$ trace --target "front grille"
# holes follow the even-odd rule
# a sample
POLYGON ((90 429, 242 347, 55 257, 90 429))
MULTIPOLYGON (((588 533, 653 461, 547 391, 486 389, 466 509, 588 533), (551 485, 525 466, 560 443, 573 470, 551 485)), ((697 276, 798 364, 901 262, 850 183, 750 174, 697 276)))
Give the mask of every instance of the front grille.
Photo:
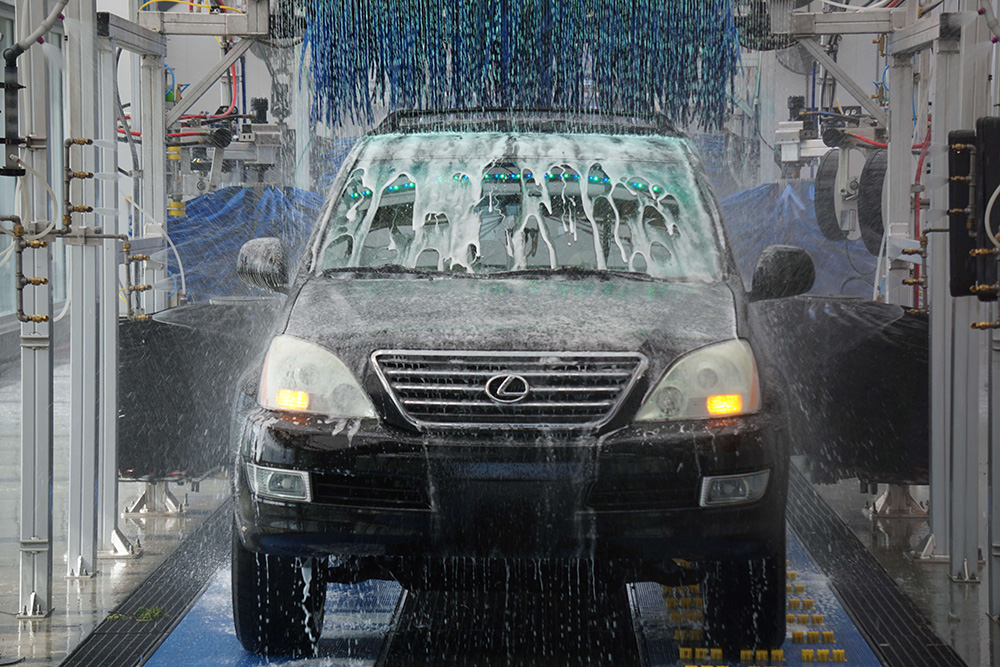
POLYGON ((373 353, 373 363, 384 385, 404 417, 419 427, 438 428, 516 428, 586 429, 600 426, 611 418, 646 366, 645 356, 635 353, 503 352, 472 352, 391 350, 373 353), (497 392, 506 377, 518 377, 502 392, 497 392), (527 394, 518 397, 523 379, 527 394), (493 398, 486 392, 489 384, 494 389, 493 398))
POLYGON ((362 474, 364 475, 348 475, 337 473, 312 473, 313 503, 343 505, 371 508, 400 509, 429 509, 430 505, 426 491, 426 479, 422 480, 405 476, 362 474))

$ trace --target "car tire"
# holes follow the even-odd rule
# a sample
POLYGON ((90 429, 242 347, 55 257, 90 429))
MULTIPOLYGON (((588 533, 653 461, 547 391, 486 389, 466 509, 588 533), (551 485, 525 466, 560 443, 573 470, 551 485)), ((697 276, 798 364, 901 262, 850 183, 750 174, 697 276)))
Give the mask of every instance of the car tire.
POLYGON ((706 565, 705 589, 705 623, 706 635, 711 643, 734 655, 745 649, 770 649, 780 647, 786 635, 785 596, 786 565, 783 540, 780 549, 773 550, 770 555, 746 561, 722 561, 706 565))
POLYGON ((278 556, 254 552, 244 547, 234 526, 232 545, 232 602, 236 636, 246 650, 256 654, 301 657, 314 655, 322 629, 326 594, 326 564, 319 559, 278 556))

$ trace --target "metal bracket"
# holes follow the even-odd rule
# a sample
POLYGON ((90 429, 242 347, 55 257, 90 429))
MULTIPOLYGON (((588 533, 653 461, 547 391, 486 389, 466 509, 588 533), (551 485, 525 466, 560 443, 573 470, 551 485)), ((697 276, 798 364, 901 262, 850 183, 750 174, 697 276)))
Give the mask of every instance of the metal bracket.
POLYGON ((792 13, 790 23, 790 31, 793 35, 806 37, 827 34, 876 34, 889 33, 905 26, 906 10, 893 10, 885 9, 861 12, 801 13, 792 13))
POLYGON ((25 334, 20 337, 20 347, 26 349, 42 350, 50 348, 51 342, 49 335, 39 334, 25 334))
POLYGON ((124 515, 173 515, 183 513, 186 507, 171 493, 166 482, 146 482, 146 488, 140 496, 127 506, 124 515))
POLYGON ((186 111, 205 94, 224 72, 228 69, 242 56, 247 52, 254 42, 250 39, 243 39, 237 43, 222 59, 218 64, 209 71, 207 75, 188 89, 181 101, 176 104, 169 112, 166 119, 166 126, 169 127, 177 122, 186 111))
POLYGON ((889 35, 886 44, 886 55, 906 55, 929 48, 937 41, 957 43, 961 35, 962 24, 958 13, 942 13, 921 18, 916 23, 896 31, 889 35))
POLYGON ((167 53, 167 41, 165 35, 150 30, 117 15, 106 12, 97 12, 97 36, 108 38, 123 49, 143 55, 166 57, 167 53))
POLYGON ((918 255, 904 253, 903 250, 919 250, 921 247, 919 241, 901 236, 890 234, 886 240, 886 251, 887 257, 891 260, 900 260, 908 263, 919 264, 923 263, 922 258, 918 255))
POLYGON ((99 552, 98 558, 105 559, 133 559, 141 557, 143 551, 137 539, 136 545, 132 545, 120 530, 116 527, 112 532, 111 541, 113 549, 111 551, 99 552))
POLYGON ((888 127, 888 116, 883 108, 873 102, 869 95, 865 94, 864 89, 852 79, 846 71, 824 50, 815 37, 800 38, 799 42, 835 79, 839 83, 872 115, 881 126, 888 127))
POLYGON ((29 606, 21 610, 15 617, 19 620, 41 620, 48 617, 52 612, 51 608, 43 611, 42 612, 36 591, 31 591, 29 598, 29 606))
POLYGON ((266 37, 269 33, 269 19, 270 9, 268 0, 250 0, 247 14, 213 13, 165 12, 143 11, 138 13, 139 24, 143 27, 162 34, 255 37, 266 37))

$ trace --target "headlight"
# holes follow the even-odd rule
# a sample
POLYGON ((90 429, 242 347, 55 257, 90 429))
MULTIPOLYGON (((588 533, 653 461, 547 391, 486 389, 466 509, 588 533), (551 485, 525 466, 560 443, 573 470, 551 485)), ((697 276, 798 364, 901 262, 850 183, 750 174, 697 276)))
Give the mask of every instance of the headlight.
POLYGON ((704 347, 684 355, 671 366, 637 413, 635 421, 662 421, 688 419, 704 419, 752 413, 760 409, 760 397, 757 367, 752 350, 745 340, 736 339, 704 347))
POLYGON ((265 359, 261 380, 259 398, 261 405, 266 408, 324 415, 339 418, 376 418, 375 410, 366 394, 344 363, 332 353, 319 346, 288 335, 279 335, 273 339, 265 359))
POLYGON ((254 494, 260 497, 307 502, 311 502, 311 487, 309 473, 302 471, 272 468, 256 465, 247 461, 246 467, 247 476, 250 487, 254 494))

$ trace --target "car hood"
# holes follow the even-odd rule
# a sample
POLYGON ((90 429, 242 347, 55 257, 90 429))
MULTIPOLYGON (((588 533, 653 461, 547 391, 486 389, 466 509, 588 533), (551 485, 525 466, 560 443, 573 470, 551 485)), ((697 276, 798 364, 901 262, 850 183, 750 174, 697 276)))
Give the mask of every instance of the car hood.
POLYGON ((725 283, 677 283, 637 281, 624 278, 598 279, 514 278, 399 278, 316 277, 305 281, 292 306, 284 333, 322 345, 338 354, 360 376, 372 351, 383 349, 641 351, 651 359, 653 371, 689 349, 736 336, 736 317, 733 292, 725 283))

